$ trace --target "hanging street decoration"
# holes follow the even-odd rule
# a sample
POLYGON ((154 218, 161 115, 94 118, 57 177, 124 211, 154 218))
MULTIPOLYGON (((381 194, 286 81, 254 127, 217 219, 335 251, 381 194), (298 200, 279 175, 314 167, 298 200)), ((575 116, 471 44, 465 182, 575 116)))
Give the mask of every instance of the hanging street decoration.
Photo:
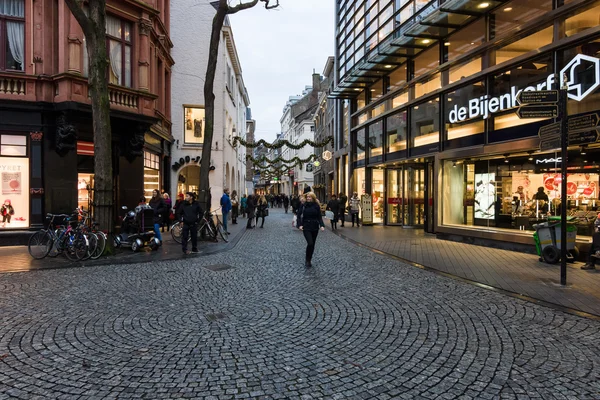
POLYGON ((328 144, 333 142, 333 137, 328 137, 322 142, 315 142, 309 139, 303 141, 296 145, 286 140, 278 141, 274 144, 269 143, 262 139, 256 142, 247 142, 242 138, 238 136, 234 136, 232 139, 234 148, 238 143, 244 146, 250 148, 255 148, 261 146, 261 145, 269 149, 279 149, 285 146, 292 149, 297 150, 309 145, 315 148, 323 147, 328 144))
POLYGON ((271 160, 264 156, 257 158, 252 157, 251 155, 247 155, 246 159, 250 161, 255 165, 260 165, 267 166, 279 163, 289 165, 293 164, 296 165, 299 163, 307 163, 317 158, 316 154, 312 154, 307 157, 308 158, 302 159, 296 156, 291 159, 284 159, 280 156, 276 158, 271 160))

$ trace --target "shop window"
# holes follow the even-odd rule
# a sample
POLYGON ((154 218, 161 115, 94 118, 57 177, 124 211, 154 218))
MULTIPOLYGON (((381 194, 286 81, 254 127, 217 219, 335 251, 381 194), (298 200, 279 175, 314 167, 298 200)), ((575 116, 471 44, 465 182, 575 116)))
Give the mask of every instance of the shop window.
POLYGON ((93 204, 93 200, 94 174, 88 173, 78 173, 78 182, 77 186, 78 194, 78 208, 86 210, 90 210, 93 204))
POLYGON ((464 28, 453 34, 443 43, 445 47, 447 56, 443 62, 452 61, 464 55, 472 52, 478 46, 485 42, 485 36, 486 28, 485 19, 480 19, 464 28))
POLYGON ((477 73, 482 71, 482 57, 477 57, 465 63, 450 68, 449 73, 449 83, 457 82, 470 76, 477 73))
POLYGON ((380 79, 371 86, 369 90, 370 90, 370 103, 374 102, 383 96, 383 81, 384 80, 380 79))
POLYGON ((6 156, 23 157, 27 156, 27 140, 26 136, 22 135, 12 135, 4 134, 0 136, 0 156, 6 156))
POLYGON ((160 155, 146 151, 144 153, 144 195, 148 200, 152 195, 153 190, 160 190, 160 155))
POLYGON ((384 112, 386 111, 386 102, 384 102, 384 103, 376 107, 375 106, 371 112, 371 118, 375 118, 380 115, 384 112))
POLYGON ((552 11, 552 0, 530 0, 526 1, 520 0, 514 0, 497 9, 492 14, 493 18, 491 28, 491 38, 497 38, 514 33, 514 29, 526 25, 526 23, 547 13, 552 11))
POLYGON ((360 161, 365 159, 365 129, 363 128, 359 130, 358 130, 356 134, 356 145, 357 147, 356 152, 357 158, 355 160, 360 161))
POLYGON ((184 107, 184 143, 195 145, 202 144, 204 140, 205 120, 205 109, 202 107, 184 107))
POLYGON ((411 109, 411 128, 410 132, 411 138, 411 148, 419 147, 435 143, 439 143, 439 100, 437 99, 416 106, 411 109))
POLYGON ((423 51, 420 55, 415 58, 414 65, 414 77, 417 78, 431 71, 439 66, 439 46, 432 46, 429 50, 423 51))
POLYGON ((414 1, 396 0, 396 10, 402 10, 396 15, 395 20, 396 26, 400 26, 409 20, 415 13, 415 8, 414 1))
POLYGON ((517 57, 535 50, 537 52, 540 48, 552 43, 553 37, 553 25, 546 28, 524 38, 498 49, 495 54, 496 61, 496 65, 513 59, 517 57))
POLYGON ((343 134, 343 147, 347 146, 349 142, 349 131, 350 133, 348 121, 349 117, 350 104, 348 100, 343 100, 343 116, 342 120, 343 134))
POLYGON ((406 150, 407 146, 407 111, 403 111, 387 118, 386 123, 387 147, 387 154, 399 151, 406 150))
MULTIPOLYGON (((597 112, 600 99, 600 90, 597 89, 579 101, 573 99, 569 99, 568 104, 568 114, 572 115, 590 112, 597 112)), ((579 54, 593 57, 600 58, 600 39, 595 39, 573 47, 564 51, 563 58, 565 65, 572 60, 579 54)), ((575 81, 582 86, 582 92, 585 93, 590 87, 596 83, 596 71, 594 63, 583 61, 578 68, 575 69, 575 81)))
POLYGON ((407 70, 406 63, 392 72, 388 77, 389 84, 387 88, 386 92, 390 92, 398 89, 407 82, 407 70))
MULTIPOLYGON (((365 168, 359 168, 354 170, 355 181, 354 184, 354 191, 355 191, 360 195, 366 194, 365 168)), ((348 197, 350 198, 351 197, 350 193, 348 193, 348 197)))
POLYGON ((404 92, 394 97, 392 101, 392 108, 396 108, 399 107, 408 102, 409 97, 408 92, 404 92))
POLYGON ((383 124, 381 120, 377 122, 369 125, 369 158, 380 156, 383 154, 383 124))
POLYGON ((25 26, 25 5, 24 0, 0 0, 0 70, 9 70, 24 71, 25 44, 24 30, 25 26))
POLYGON ((416 83, 415 88, 415 98, 419 99, 418 98, 432 92, 441 88, 441 74, 437 73, 425 81, 420 82, 416 83))
POLYGON ((359 109, 363 108, 366 104, 366 92, 364 89, 357 97, 356 99, 357 103, 357 109, 359 109))

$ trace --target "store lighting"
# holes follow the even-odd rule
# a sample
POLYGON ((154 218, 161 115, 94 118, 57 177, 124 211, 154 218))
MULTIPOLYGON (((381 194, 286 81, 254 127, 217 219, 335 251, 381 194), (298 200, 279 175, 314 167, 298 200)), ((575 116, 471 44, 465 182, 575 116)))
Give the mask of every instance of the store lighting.
POLYGON ((487 2, 484 2, 480 3, 477 7, 477 8, 484 9, 489 7, 490 5, 491 4, 487 2))
POLYGON ((429 39, 423 39, 422 42, 424 44, 428 44, 432 41, 429 39))
POLYGON ((392 67, 392 65, 385 65, 384 68, 389 69, 393 68, 392 67))
POLYGON ((509 163, 508 154, 504 154, 504 161, 505 163, 509 163))
POLYGON ((360 89, 359 88, 355 88, 354 91, 360 91, 360 89))
POLYGON ((445 41, 444 46, 448 47, 446 46, 450 46, 450 42, 446 42, 445 41))
POLYGON ((580 150, 580 154, 582 155, 586 155, 587 154, 586 150, 586 146, 581 146, 580 150))
POLYGON ((534 159, 532 155, 534 153, 530 151, 529 153, 528 151, 529 156, 528 159, 529 161, 533 161, 534 159))
POLYGON ((452 166, 455 167, 457 166, 456 161, 454 161, 452 166))
POLYGON ((509 12, 512 11, 512 7, 506 7, 503 11, 505 12, 509 12))

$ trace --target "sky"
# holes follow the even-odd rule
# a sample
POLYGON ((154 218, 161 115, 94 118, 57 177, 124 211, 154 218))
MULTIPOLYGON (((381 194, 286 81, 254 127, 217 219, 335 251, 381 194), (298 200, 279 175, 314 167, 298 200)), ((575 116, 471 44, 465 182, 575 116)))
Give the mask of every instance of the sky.
POLYGON ((301 94, 305 87, 311 85, 313 70, 322 74, 328 57, 334 55, 334 0, 280 0, 280 8, 273 10, 266 10, 262 2, 253 8, 230 16, 233 34, 242 69, 242 74, 250 99, 253 119, 256 120, 256 140, 264 139, 270 142, 274 141, 277 133, 281 131, 280 121, 283 109, 290 96, 301 94))

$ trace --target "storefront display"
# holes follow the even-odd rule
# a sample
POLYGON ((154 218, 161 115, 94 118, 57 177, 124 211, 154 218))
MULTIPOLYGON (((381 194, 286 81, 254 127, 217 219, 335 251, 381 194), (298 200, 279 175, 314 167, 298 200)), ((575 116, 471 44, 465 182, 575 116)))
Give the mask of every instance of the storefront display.
POLYGON ((94 175, 87 173, 79 173, 78 176, 77 192, 78 194, 78 208, 86 210, 91 210, 93 201, 93 183, 94 175))
POLYGON ((24 157, 0 157, 0 189, 1 193, 0 202, 0 229, 25 228, 29 228, 29 159, 24 157))
POLYGON ((151 199, 153 190, 160 190, 160 156, 157 154, 148 151, 144 151, 144 196, 148 199, 151 199))

